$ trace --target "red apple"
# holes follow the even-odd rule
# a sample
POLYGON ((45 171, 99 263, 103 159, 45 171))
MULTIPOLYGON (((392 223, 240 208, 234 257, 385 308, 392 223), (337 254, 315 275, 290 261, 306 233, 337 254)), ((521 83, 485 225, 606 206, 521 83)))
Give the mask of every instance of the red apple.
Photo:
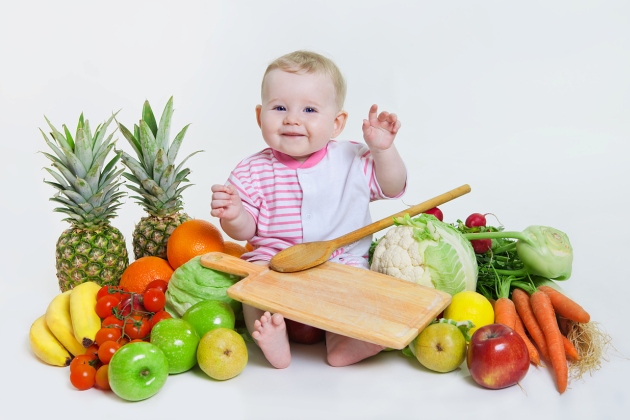
POLYGON ((325 337, 325 331, 320 329, 285 318, 288 336, 290 341, 303 344, 314 344, 322 341, 325 337))
POLYGON ((502 324, 489 324, 481 327, 475 331, 469 344, 467 356, 467 365, 473 379, 481 386, 492 389, 499 389, 515 385, 526 375, 530 362, 528 350, 522 338, 510 328, 502 324))

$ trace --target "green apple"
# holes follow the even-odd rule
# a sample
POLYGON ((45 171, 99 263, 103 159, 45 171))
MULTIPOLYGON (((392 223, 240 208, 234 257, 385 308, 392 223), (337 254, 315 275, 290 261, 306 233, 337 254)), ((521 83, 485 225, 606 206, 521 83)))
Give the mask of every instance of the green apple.
POLYGON ((200 337, 203 337, 209 330, 221 327, 223 328, 234 329, 235 323, 235 315, 233 310, 230 305, 222 301, 214 300, 204 300, 198 302, 186 310, 182 317, 194 327, 200 337))
POLYGON ((134 342, 123 346, 112 356, 108 369, 110 387, 115 394, 128 401, 138 401, 146 399, 156 394, 163 386, 168 376, 168 361, 164 353, 155 345, 145 342, 134 342))
POLYGON ((462 364, 466 357, 466 341, 464 335, 457 326, 447 323, 436 323, 428 326, 420 332, 418 336, 413 340, 409 347, 420 363, 428 369, 438 372, 449 372, 454 370, 462 364))
POLYGON ((164 353, 168 360, 169 370, 169 374, 177 374, 191 369, 197 363, 196 356, 197 349, 200 339, 196 331, 191 324, 184 320, 179 318, 170 318, 162 320, 156 324, 151 331, 150 342, 160 348, 164 353))
POLYGON ((242 372, 247 364, 248 360, 248 351, 244 340, 235 330, 224 328, 217 328, 209 331, 202 337, 197 350, 197 358, 200 368, 210 377, 217 380, 225 380, 233 378, 242 372))

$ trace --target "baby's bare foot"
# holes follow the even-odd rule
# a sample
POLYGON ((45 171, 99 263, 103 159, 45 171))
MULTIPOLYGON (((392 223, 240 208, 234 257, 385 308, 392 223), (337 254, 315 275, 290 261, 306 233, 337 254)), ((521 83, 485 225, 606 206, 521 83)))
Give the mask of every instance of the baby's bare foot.
POLYGON ((277 313, 272 316, 269 312, 265 312, 260 319, 255 321, 254 325, 255 331, 251 334, 263 352, 263 353, 272 366, 280 369, 289 366, 291 359, 290 348, 284 319, 282 315, 277 313))

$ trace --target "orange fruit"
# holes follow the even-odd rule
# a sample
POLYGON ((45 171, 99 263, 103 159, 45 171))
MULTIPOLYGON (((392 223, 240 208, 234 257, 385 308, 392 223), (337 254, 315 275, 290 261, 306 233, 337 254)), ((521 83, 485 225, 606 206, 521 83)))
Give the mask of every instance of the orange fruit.
POLYGON ((211 252, 224 252, 224 240, 221 231, 211 223, 207 221, 198 219, 193 219, 180 224, 171 234, 167 243, 167 257, 171 266, 175 269, 195 257, 211 252))
POLYGON ((240 256, 248 251, 245 247, 237 243, 230 241, 225 241, 224 244, 224 253, 237 257, 241 257, 240 256))
POLYGON ((146 256, 138 259, 131 263, 123 273, 119 285, 129 291, 137 293, 143 293, 148 284, 155 280, 160 280, 169 281, 174 270, 166 260, 155 256, 146 256))
POLYGON ((254 248, 248 241, 245 246, 246 250, 249 252, 254 250, 254 248))

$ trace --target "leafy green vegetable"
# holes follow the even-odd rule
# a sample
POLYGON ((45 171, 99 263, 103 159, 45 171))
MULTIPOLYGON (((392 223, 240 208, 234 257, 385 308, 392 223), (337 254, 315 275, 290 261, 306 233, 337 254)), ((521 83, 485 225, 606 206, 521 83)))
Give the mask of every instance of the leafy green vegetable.
POLYGON ((228 288, 239 281, 241 277, 207 268, 201 265, 200 260, 201 257, 195 257, 175 270, 170 280, 166 293, 166 301, 165 310, 175 317, 181 317, 187 309, 199 301, 212 299, 222 301, 230 305, 234 311, 237 319, 242 319, 242 304, 228 296, 226 292, 228 288))

